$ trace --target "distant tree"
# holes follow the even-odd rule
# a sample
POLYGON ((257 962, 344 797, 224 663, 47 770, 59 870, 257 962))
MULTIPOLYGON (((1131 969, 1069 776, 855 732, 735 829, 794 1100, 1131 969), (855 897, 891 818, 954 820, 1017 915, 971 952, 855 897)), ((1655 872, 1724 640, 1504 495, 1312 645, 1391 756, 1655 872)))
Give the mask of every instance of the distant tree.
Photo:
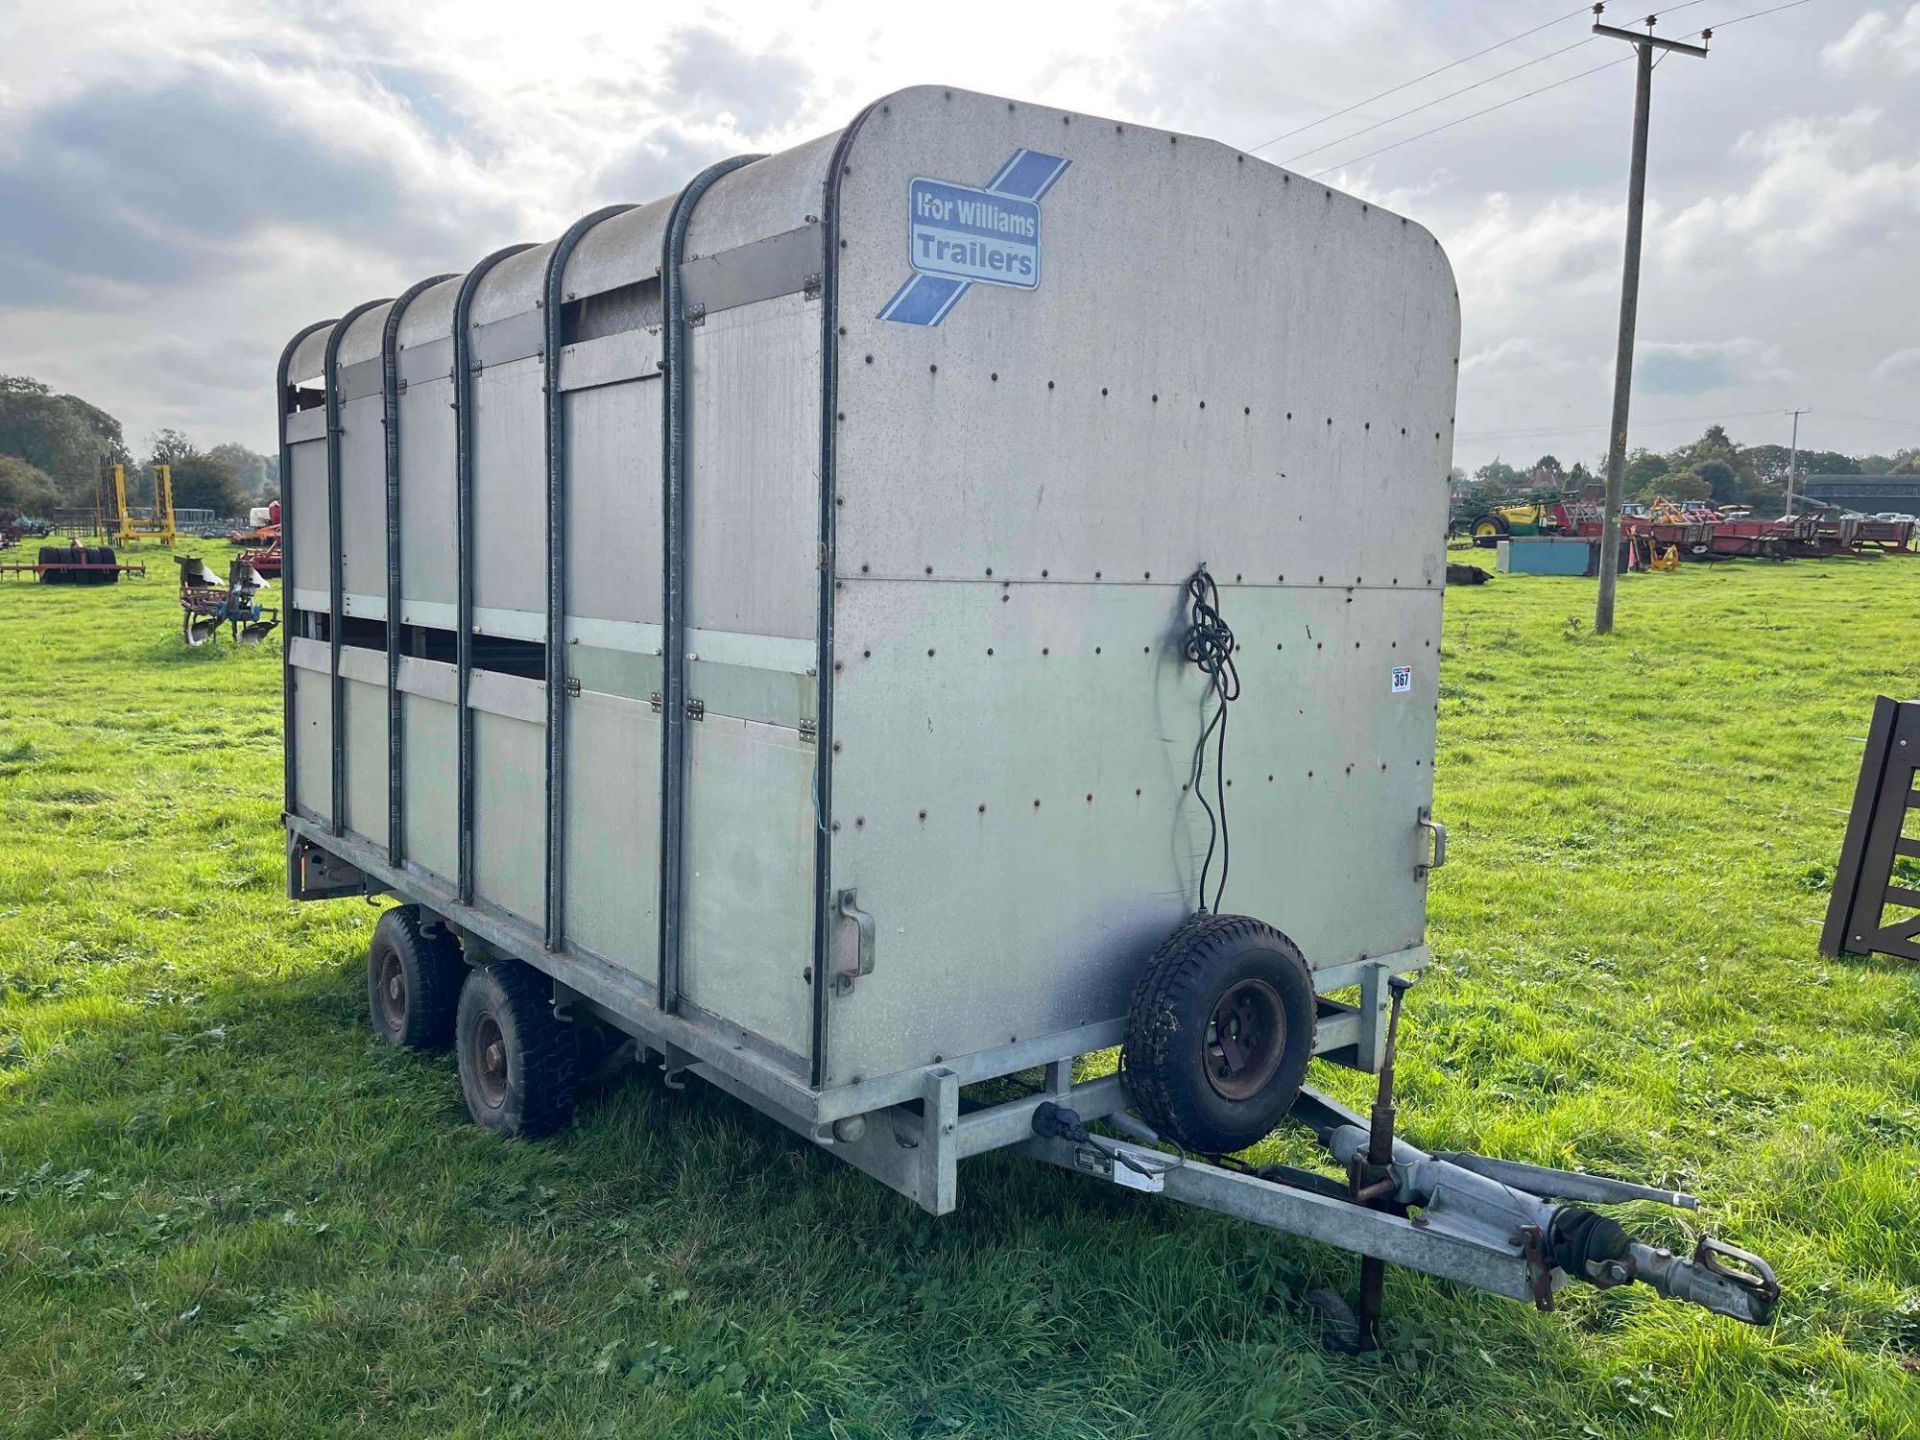
POLYGON ((1650 485, 1673 468, 1666 456, 1641 448, 1629 454, 1625 470, 1625 489, 1627 493, 1636 494, 1647 493, 1650 485))
POLYGON ((236 442, 226 442, 210 448, 208 455, 225 463, 234 473, 244 493, 250 497, 259 495, 268 483, 268 458, 236 442))
POLYGON ((1907 474, 1920 473, 1920 448, 1909 448, 1898 452, 1885 473, 1894 474, 1907 474))
POLYGON ((1531 468, 1530 477, 1538 486, 1558 486, 1564 482, 1565 473, 1560 461, 1550 453, 1540 457, 1531 468))
POLYGON ((179 508, 201 508, 213 510, 217 516, 234 516, 244 513, 249 497, 232 467, 224 458, 196 451, 170 463, 174 505, 179 508))
POLYGON ((1517 486, 1523 478, 1519 472, 1497 456, 1475 472, 1475 479, 1483 485, 1503 490, 1509 490, 1517 486))
POLYGON ((149 466, 160 464, 177 465, 182 461, 201 453, 186 435, 172 428, 164 428, 149 437, 150 452, 148 462, 149 466))
POLYGON ((52 478, 65 504, 89 504, 104 465, 125 462, 128 458, 120 423, 103 411, 74 396, 54 393, 50 386, 29 377, 0 375, 0 454, 14 455, 52 478))
POLYGON ((1674 500, 1703 500, 1711 497, 1711 483, 1696 471, 1670 472, 1655 478, 1639 493, 1639 498, 1644 501, 1662 497, 1674 500))
POLYGON ((1733 504, 1745 498, 1746 487, 1733 465, 1724 460, 1714 459, 1698 464, 1689 474, 1707 485, 1706 498, 1710 498, 1717 504, 1733 504))
POLYGON ((1838 475, 1866 473, 1854 458, 1835 451, 1803 451, 1799 453, 1797 473, 1801 475, 1838 475))
POLYGON ((1582 462, 1576 461, 1567 473, 1566 482, 1568 488, 1578 491, 1595 482, 1595 477, 1582 462))
POLYGON ((1744 448, 1740 453, 1742 462, 1758 482, 1776 488, 1783 484, 1788 472, 1790 453, 1789 447, 1778 445, 1762 445, 1744 448))
POLYGON ((0 516, 23 515, 45 518, 60 504, 59 487, 53 478, 21 458, 11 455, 0 455, 0 516))

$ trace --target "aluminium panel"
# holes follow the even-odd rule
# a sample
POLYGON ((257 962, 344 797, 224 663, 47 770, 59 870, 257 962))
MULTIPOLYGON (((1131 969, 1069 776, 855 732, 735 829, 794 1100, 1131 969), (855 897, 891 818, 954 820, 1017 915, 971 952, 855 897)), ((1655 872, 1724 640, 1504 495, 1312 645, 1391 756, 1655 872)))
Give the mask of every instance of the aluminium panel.
POLYGON ((686 820, 686 940, 681 972, 681 991, 688 1001, 747 1030, 794 1056, 809 1052, 813 912, 812 856, 814 817, 812 794, 814 748, 789 728, 711 715, 688 726, 689 798, 686 820))
POLYGON ((483 278, 474 296, 471 308, 470 323, 475 329, 534 312, 543 297, 547 264, 557 242, 549 241, 500 260, 483 278))
POLYGON ((854 142, 842 188, 839 401, 839 573, 956 578, 1116 579, 1184 575, 1204 558, 1217 573, 1439 585, 1458 339, 1457 297, 1439 244, 1415 223, 1212 142, 959 92, 916 88, 868 114, 854 142), (1033 291, 974 283, 936 326, 876 319, 908 275, 909 184, 918 175, 983 186, 1016 152, 1031 148, 1071 162, 1037 203, 1042 279, 1033 291))
MULTIPOLYGON (((538 926, 543 921, 545 881, 544 725, 476 709, 473 716, 475 792, 474 825, 475 900, 538 926)), ((475 681, 514 681, 516 685, 531 686, 535 683, 476 671, 475 681)))
POLYGON ((716 255, 816 223, 824 212, 824 183, 831 155, 840 133, 836 131, 747 165, 717 180, 695 211, 687 234, 685 256, 688 261, 716 255))
POLYGON ((389 817, 387 801, 388 784, 387 711, 385 686, 348 678, 343 688, 346 777, 346 801, 343 819, 347 829, 384 847, 388 837, 389 817))
POLYGON ((565 903, 570 941, 651 985, 658 972, 657 875, 660 719, 647 701, 584 689, 569 701, 566 788, 567 833, 565 903))
POLYGON ((297 734, 295 741, 295 807, 330 822, 332 805, 331 770, 331 692, 328 674, 293 664, 289 670, 293 687, 293 719, 297 734))
POLYGON ((570 302, 651 280, 657 282, 666 224, 675 196, 671 195, 648 202, 597 225, 581 240, 569 260, 563 282, 564 299, 570 302))
POLYGON ((696 629, 813 640, 817 632, 818 544, 818 462, 820 306, 797 293, 721 312, 691 330, 688 623, 696 629))
POLYGON ((567 539, 567 608, 569 616, 659 625, 662 599, 661 398, 664 386, 656 376, 571 392, 565 396, 568 428, 566 502, 569 528, 567 539))
POLYGON ((289 358, 287 376, 290 388, 320 390, 326 350, 333 328, 333 324, 325 324, 300 341, 289 358))
POLYGON ((384 398, 377 392, 341 405, 341 461, 343 590, 349 598, 346 614, 384 620, 384 599, 387 589, 384 398))
POLYGON ((456 531, 453 388, 450 376, 409 383, 400 395, 400 457, 401 619, 406 623, 452 628, 447 621, 424 619, 414 607, 423 603, 449 613, 456 604, 458 556, 456 531))
POLYGON ((391 307, 391 301, 376 306, 357 318, 343 337, 336 356, 337 363, 343 372, 371 360, 377 361, 381 348, 385 322, 391 307))
POLYGON ((418 295, 403 315, 396 340, 403 358, 408 350, 433 346, 450 336, 452 315, 463 277, 456 275, 418 295))
MULTIPOLYGON (((458 728, 456 707, 450 702, 415 693, 403 694, 405 830, 403 850, 409 865, 423 870, 451 885, 458 873, 458 728)), ((406 659, 402 668, 428 666, 446 672, 450 694, 453 665, 406 659)))
POLYGON ((324 612, 330 571, 326 444, 323 437, 290 445, 292 511, 295 517, 290 536, 293 574, 303 598, 309 592, 319 595, 319 608, 324 612))
MULTIPOLYGON (((833 1003, 828 1083, 925 1064, 1121 1016, 1145 958, 1194 907, 1210 826, 1188 783, 1203 716, 1201 691, 1179 651, 1182 592, 1175 586, 1014 585, 992 605, 971 604, 975 587, 906 581, 846 587, 835 620, 843 669, 836 690, 834 888, 854 888, 878 927, 875 972, 833 1003)), ((1318 969, 1420 945, 1426 885, 1416 874, 1419 808, 1430 803, 1438 597, 1429 592, 1230 586, 1221 606, 1240 633, 1272 637, 1237 656, 1244 693, 1230 716, 1226 771, 1232 865, 1224 909, 1265 918, 1291 936, 1318 969), (1393 670, 1411 667, 1410 689, 1393 695, 1393 670)), ((1213 802, 1214 753, 1209 746, 1206 800, 1213 802)))
POLYGON ((546 558, 538 539, 545 534, 546 522, 543 374, 540 359, 530 357, 480 371, 473 384, 473 579, 475 608, 509 610, 544 616, 546 608, 546 558))

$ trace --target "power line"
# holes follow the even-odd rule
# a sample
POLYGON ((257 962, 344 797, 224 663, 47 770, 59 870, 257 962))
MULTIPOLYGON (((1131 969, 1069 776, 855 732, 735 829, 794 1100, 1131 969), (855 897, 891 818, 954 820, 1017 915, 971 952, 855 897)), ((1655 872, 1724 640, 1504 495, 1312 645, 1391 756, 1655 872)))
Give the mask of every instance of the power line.
MULTIPOLYGON (((1284 166, 1288 166, 1346 141, 1369 133, 1404 118, 1435 106, 1533 66, 1555 58, 1586 45, 1593 43, 1594 37, 1590 35, 1580 40, 1543 55, 1531 58, 1517 65, 1474 82, 1382 120, 1376 122, 1283 160, 1279 162, 1284 166)), ((1664 13, 1671 14, 1704 2, 1706 0, 1682 0, 1684 2, 1668 9, 1664 13)), ((1598 13, 1602 7, 1591 7, 1591 13, 1598 13)), ((1544 26, 1535 28, 1547 28, 1544 26)), ((1372 102, 1360 102, 1364 104, 1372 102)))
POLYGON ((1448 93, 1297 154, 1279 162, 1284 166, 1290 166, 1301 160, 1410 116, 1503 78, 1592 43, 1591 36, 1544 55, 1539 56, 1448 93))
POLYGON ((1738 23, 1787 10, 1812 2, 1812 0, 1788 0, 1790 2, 1716 23, 1694 34, 1703 34, 1707 30, 1717 31, 1738 23))
POLYGON ((1311 178, 1317 178, 1460 125, 1572 82, 1631 61, 1633 56, 1624 56, 1518 95, 1421 132, 1313 172, 1311 178))
MULTIPOLYGON (((1311 173, 1315 179, 1473 120, 1559 87, 1632 60, 1630 55, 1579 72, 1391 143, 1311 173)), ((1691 39, 1724 29, 1729 26, 1812 3, 1812 0, 1788 0, 1788 2, 1709 25, 1680 38, 1691 39)), ((1685 6, 1669 8, 1668 14, 1685 6)), ((1687 0, 1688 5, 1701 0, 1687 0)))
POLYGON ((1920 430, 1920 422, 1909 419, 1903 420, 1829 408, 1824 413, 1842 416, 1846 418, 1890 425, 1900 428, 1920 430))
POLYGON ((1580 15, 1591 13, 1592 6, 1584 6, 1435 69, 1279 135, 1250 149, 1249 153, 1256 153, 1273 145, 1384 98, 1440 74, 1580 15))

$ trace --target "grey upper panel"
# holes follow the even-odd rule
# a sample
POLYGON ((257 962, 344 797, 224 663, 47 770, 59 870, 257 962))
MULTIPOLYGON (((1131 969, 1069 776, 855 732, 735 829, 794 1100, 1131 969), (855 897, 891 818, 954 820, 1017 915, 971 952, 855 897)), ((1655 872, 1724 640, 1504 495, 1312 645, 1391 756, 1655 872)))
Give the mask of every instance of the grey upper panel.
POLYGON ((1454 278, 1438 243, 1415 223, 1213 142, 963 92, 921 87, 891 97, 864 117, 841 184, 838 323, 843 329, 839 382, 837 565, 841 576, 1171 581, 1206 559, 1217 573, 1274 583, 1439 584, 1437 537, 1444 527, 1459 330, 1454 278), (909 276, 909 186, 922 177, 977 191, 1028 150, 1068 162, 1038 202, 1033 285, 974 282, 934 324, 879 318, 909 276))
POLYGON ((317 329, 300 342, 290 357, 287 374, 289 384, 297 384, 314 379, 322 374, 327 345, 334 326, 328 325, 317 329))
POLYGON ((397 338, 399 348, 404 349, 447 337, 451 332, 452 316, 463 278, 455 276, 416 296, 402 318, 397 338))
POLYGON ((543 297, 547 265, 557 242, 550 241, 501 261, 484 277, 474 297, 470 318, 473 325, 477 327, 534 310, 543 297))
POLYGON ((685 255, 689 260, 711 256, 817 222, 824 208, 824 183, 833 148, 841 133, 837 131, 731 172, 716 182, 702 200, 688 230, 685 255))
POLYGON ((391 302, 374 307, 356 318, 342 339, 337 354, 337 363, 342 368, 373 358, 377 358, 380 352, 385 321, 391 307, 391 302))
POLYGON ((654 278, 658 275, 665 228, 675 197, 668 195, 600 223, 581 239, 570 259, 562 292, 569 301, 654 278))

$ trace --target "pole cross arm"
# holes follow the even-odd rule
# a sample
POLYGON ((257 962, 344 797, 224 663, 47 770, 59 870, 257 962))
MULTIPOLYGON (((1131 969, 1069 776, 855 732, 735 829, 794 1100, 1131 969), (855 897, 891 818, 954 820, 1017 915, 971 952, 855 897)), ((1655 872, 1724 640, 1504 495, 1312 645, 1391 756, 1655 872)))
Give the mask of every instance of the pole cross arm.
POLYGON ((1709 52, 1705 45, 1696 45, 1643 33, 1596 23, 1592 27, 1592 32, 1597 35, 1623 40, 1631 43, 1698 57, 1705 57, 1709 52))

